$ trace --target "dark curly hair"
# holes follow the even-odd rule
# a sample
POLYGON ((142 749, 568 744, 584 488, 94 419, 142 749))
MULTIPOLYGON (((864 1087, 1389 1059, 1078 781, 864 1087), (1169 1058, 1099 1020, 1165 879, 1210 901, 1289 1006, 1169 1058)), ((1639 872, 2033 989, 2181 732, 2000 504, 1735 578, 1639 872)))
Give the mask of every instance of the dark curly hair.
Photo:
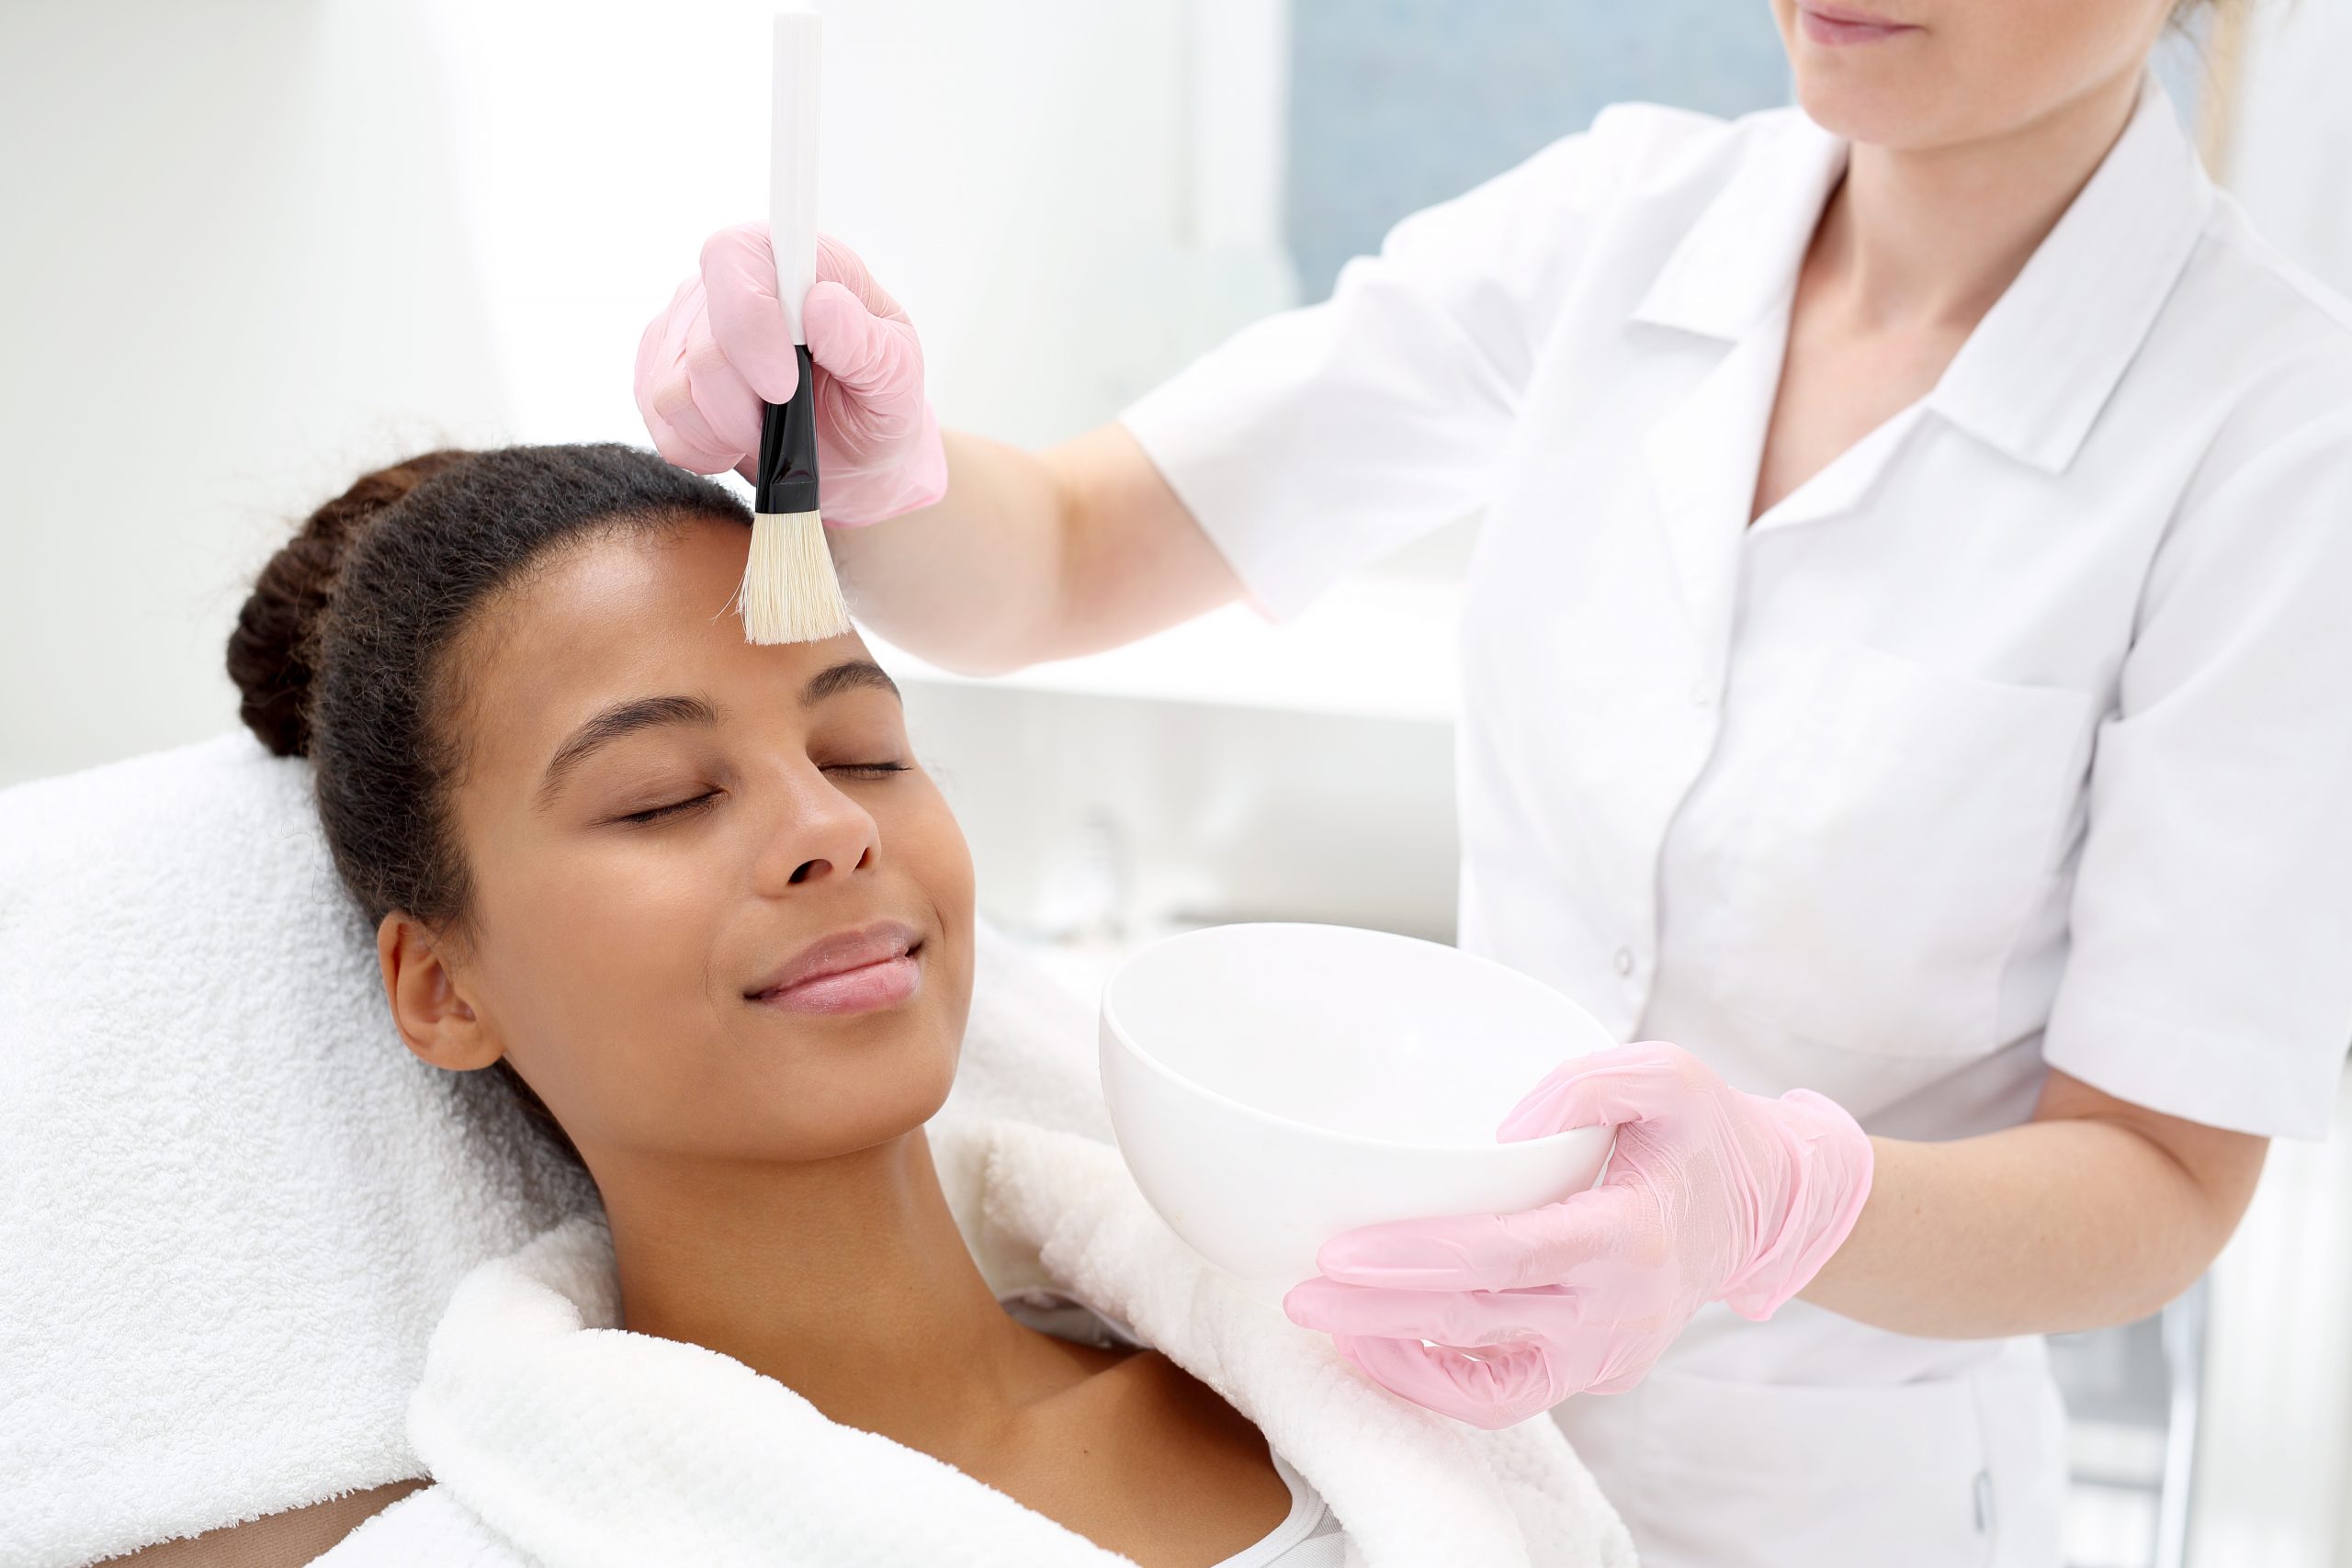
MULTIPOLYGON (((430 451, 366 475, 312 513, 262 570, 227 645, 227 670, 242 693, 242 719, 274 754, 311 759, 319 814, 341 880, 372 927, 395 908, 463 940, 471 886, 447 803, 465 755, 455 718, 465 698, 463 673, 450 658, 488 603, 561 547, 615 534, 673 530, 697 517, 749 525, 749 511, 719 485, 673 468, 652 454, 616 444, 430 451)), ((577 1152, 522 1077, 503 1059, 495 1065, 533 1114, 576 1160, 577 1152)))

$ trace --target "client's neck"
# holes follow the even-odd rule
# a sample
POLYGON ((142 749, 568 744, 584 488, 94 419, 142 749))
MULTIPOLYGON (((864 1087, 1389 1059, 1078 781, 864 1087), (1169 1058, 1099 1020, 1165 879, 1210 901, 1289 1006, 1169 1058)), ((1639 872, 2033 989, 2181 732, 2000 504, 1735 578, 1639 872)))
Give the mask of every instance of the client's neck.
POLYGON ((1004 1314, 978 1273, 945 1201, 921 1129, 889 1143, 835 1159, 800 1164, 629 1161, 625 1171, 598 1170, 615 1244, 626 1328, 716 1349, 795 1389, 829 1418, 944 1455, 985 1436, 1012 1410, 1083 1370, 1061 1348, 1023 1329, 1004 1314))

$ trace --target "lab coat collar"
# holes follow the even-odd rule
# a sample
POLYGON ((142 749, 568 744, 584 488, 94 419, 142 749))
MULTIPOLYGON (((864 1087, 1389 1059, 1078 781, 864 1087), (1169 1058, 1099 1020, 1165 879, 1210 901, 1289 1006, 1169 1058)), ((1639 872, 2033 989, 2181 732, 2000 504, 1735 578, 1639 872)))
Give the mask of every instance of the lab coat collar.
MULTIPOLYGON (((2143 80, 2134 112, 2114 147, 2018 276, 1972 333, 1925 402, 1934 413, 2013 457, 2054 473, 2068 467, 2187 263, 2211 208, 2213 192, 2161 85, 2150 73, 2143 80)), ((1845 168, 1849 144, 1795 111, 1776 120, 1679 243, 1634 312, 1635 320, 1730 341, 1738 341, 1787 303, 1823 206, 1845 168)))
POLYGON ((1849 145, 1795 109, 1770 114, 1742 161, 1676 246, 1633 314, 1634 320, 1736 342, 1788 300, 1823 207, 1844 171, 1849 145))
POLYGON ((2066 469, 2141 345, 2189 258, 2211 208, 2212 189, 2161 85, 2150 74, 2143 78, 2135 111, 2114 147, 2018 276, 1971 334, 1928 398, 1928 407, 1954 425, 2021 461, 2052 473, 2066 469))

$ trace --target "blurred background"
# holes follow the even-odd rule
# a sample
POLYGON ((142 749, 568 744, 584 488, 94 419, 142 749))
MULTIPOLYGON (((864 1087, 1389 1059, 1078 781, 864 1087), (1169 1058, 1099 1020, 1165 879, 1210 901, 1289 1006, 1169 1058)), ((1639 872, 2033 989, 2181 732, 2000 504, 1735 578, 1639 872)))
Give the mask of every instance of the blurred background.
MULTIPOLYGON (((644 437, 628 390, 636 338, 718 225, 761 214, 767 106, 764 1, 6 0, 0 16, 0 785, 218 733, 236 721, 220 649, 253 572, 300 515, 363 469, 430 445, 644 437)), ((1732 114, 1787 101, 1789 82, 1763 0, 833 0, 828 15, 822 223, 859 249, 922 328, 943 420, 1014 442, 1045 443, 1083 431, 1256 315, 1326 295, 1339 265, 1408 210, 1458 192, 1629 97, 1732 114)), ((1453 622, 1471 518, 1381 565, 1277 632, 1238 606, 1121 652, 981 683, 949 678, 884 648, 974 846, 985 908, 1082 987, 1134 943, 1190 924, 1245 919, 1323 919, 1452 938, 1453 622)), ((2252 1215, 2206 1285, 2159 1320, 2060 1343, 2075 1427, 2075 1564, 2287 1568, 2352 1563, 2352 1154, 2336 1142, 2277 1147, 2252 1215)), ((2351 293, 2352 0, 2259 0, 2168 46, 2162 74, 2215 173, 2290 255, 2351 293)))

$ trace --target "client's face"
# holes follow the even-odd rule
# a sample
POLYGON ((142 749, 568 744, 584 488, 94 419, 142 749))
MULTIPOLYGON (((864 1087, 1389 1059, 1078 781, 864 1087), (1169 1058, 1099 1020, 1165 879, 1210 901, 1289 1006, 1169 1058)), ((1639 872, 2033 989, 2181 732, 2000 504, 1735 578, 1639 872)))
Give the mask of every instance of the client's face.
POLYGON ((728 1157, 816 1159, 871 1145, 921 1124, 948 1093, 970 996, 973 889, 968 852, 939 792, 910 752, 898 694, 854 635, 808 646, 752 647, 730 606, 744 568, 749 531, 698 520, 677 533, 598 541, 569 553, 495 603, 459 652, 468 766, 453 804, 469 868, 476 939, 451 972, 481 1032, 538 1092, 594 1167, 601 1150, 728 1157))

